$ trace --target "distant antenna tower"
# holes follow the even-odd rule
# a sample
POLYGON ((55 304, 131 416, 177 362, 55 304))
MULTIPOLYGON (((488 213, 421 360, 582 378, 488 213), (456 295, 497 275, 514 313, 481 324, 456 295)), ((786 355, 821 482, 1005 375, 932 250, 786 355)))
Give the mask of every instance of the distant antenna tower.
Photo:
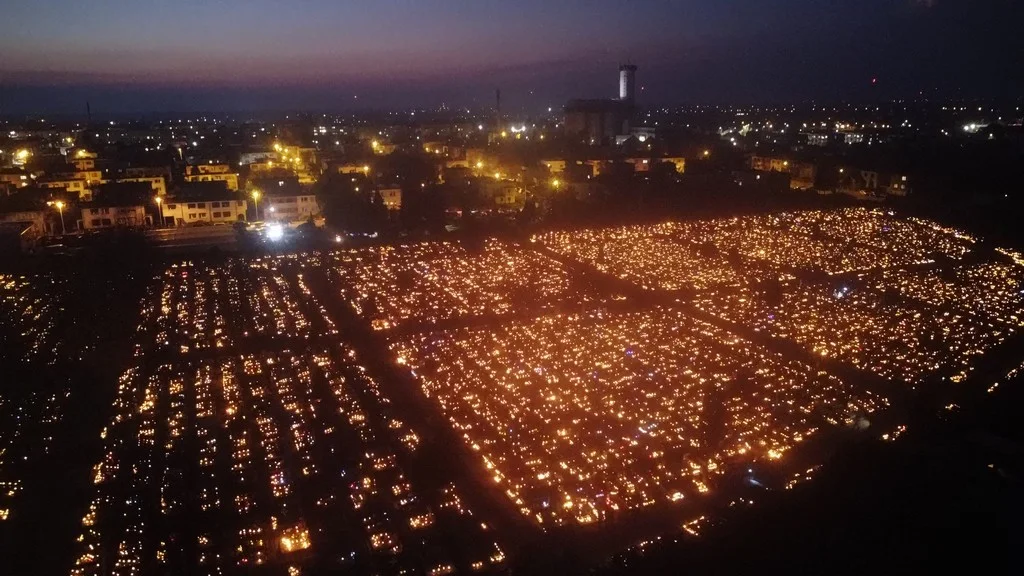
POLYGON ((495 123, 496 127, 500 127, 501 121, 501 92, 499 87, 496 91, 495 123))

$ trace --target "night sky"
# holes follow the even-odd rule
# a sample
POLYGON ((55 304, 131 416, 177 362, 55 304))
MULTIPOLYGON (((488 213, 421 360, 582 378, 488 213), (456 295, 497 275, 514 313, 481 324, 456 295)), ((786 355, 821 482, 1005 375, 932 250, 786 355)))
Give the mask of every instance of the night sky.
POLYGON ((331 111, 386 107, 487 106, 498 86, 510 111, 560 107, 568 97, 613 97, 616 93, 616 66, 627 59, 640 66, 641 104, 875 101, 894 98, 1017 98, 1024 93, 1024 33, 1020 33, 1024 8, 1019 0, 372 0, 105 0, 99 1, 5 0, 0 8, 0 114, 82 112, 87 99, 98 114, 162 111, 221 111, 303 109, 331 111))

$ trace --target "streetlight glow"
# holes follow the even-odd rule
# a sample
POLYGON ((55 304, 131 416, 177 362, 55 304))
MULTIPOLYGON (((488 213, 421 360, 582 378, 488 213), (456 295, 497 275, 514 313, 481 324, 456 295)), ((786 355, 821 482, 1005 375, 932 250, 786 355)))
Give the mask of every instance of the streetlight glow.
POLYGON ((166 223, 164 214, 162 210, 162 206, 163 198, 157 195, 154 200, 157 205, 159 214, 161 219, 161 227, 165 227, 166 223))
POLYGON ((60 200, 48 202, 46 203, 49 205, 57 208, 60 215, 61 222, 62 226, 62 235, 66 233, 65 223, 63 216, 63 210, 65 203, 60 200))
POLYGON ((259 199, 261 195, 260 190, 253 190, 251 194, 255 204, 255 216, 257 221, 260 220, 259 213, 259 199))

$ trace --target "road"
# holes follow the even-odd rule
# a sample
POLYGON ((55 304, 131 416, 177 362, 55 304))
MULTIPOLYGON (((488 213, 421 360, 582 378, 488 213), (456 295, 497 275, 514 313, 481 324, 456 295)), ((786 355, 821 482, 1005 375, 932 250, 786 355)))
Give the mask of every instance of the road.
POLYGON ((163 228, 148 230, 146 234, 146 239, 156 247, 167 251, 184 250, 192 250, 206 248, 216 248, 233 251, 237 249, 237 235, 232 226, 203 226, 198 227, 163 228))

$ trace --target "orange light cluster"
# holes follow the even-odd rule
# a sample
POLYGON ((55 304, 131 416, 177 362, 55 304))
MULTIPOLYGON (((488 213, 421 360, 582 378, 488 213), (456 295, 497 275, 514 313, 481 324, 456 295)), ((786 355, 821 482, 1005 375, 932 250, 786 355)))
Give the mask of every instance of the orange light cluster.
POLYGON ((424 393, 435 401, 495 482, 523 513, 543 524, 592 523, 621 511, 682 500, 710 491, 730 461, 776 460, 824 427, 850 424, 887 405, 885 400, 807 365, 793 361, 676 310, 657 309, 629 314, 600 313, 544 316, 533 320, 483 328, 466 328, 399 339, 392 347, 400 365, 407 367, 420 381, 424 393))

